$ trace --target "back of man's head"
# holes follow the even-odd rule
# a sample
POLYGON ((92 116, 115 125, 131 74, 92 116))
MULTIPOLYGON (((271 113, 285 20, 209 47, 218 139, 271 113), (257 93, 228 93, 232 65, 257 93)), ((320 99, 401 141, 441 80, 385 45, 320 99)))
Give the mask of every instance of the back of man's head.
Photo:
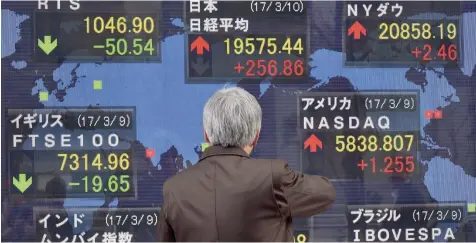
POLYGON ((227 147, 231 146, 242 147, 255 145, 261 128, 262 114, 261 108, 255 97, 245 90, 237 87, 232 88, 226 88, 216 91, 205 105, 203 116, 204 129, 210 144, 213 145, 227 147))

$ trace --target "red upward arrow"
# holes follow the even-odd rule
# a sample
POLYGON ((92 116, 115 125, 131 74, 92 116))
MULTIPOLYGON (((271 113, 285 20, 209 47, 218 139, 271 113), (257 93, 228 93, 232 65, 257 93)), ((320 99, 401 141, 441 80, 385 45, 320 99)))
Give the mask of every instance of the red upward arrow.
POLYGON ((357 21, 356 20, 348 30, 348 36, 352 35, 352 34, 354 35, 354 39, 358 39, 357 40, 361 38, 361 34, 365 36, 366 36, 366 29, 357 21))
POLYGON ((308 149, 306 148, 310 147, 310 152, 316 152, 318 146, 321 150, 323 146, 322 141, 313 134, 310 137, 305 140, 304 145, 304 149, 308 149))
POLYGON ((204 39, 200 36, 199 36, 192 42, 190 51, 192 52, 196 49, 197 56, 198 55, 203 55, 203 51, 205 48, 208 52, 209 50, 209 45, 205 39, 204 39))

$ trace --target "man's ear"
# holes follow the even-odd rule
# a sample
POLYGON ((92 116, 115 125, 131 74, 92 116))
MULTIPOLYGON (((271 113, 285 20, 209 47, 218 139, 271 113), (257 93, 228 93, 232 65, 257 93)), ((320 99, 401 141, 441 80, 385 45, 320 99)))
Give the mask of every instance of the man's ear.
POLYGON ((260 131, 259 129, 254 140, 252 144, 253 147, 255 147, 258 141, 260 133, 260 131))
POLYGON ((206 132, 204 128, 204 136, 205 142, 210 143, 210 141, 206 132))

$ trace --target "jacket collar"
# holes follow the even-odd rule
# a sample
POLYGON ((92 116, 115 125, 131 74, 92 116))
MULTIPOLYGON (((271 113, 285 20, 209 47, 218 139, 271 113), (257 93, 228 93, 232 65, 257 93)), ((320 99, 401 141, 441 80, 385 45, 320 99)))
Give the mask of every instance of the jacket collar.
POLYGON ((206 148, 198 162, 199 162, 209 157, 215 156, 226 155, 239 156, 249 158, 251 157, 241 148, 237 147, 229 147, 215 146, 211 146, 207 148, 206 148))

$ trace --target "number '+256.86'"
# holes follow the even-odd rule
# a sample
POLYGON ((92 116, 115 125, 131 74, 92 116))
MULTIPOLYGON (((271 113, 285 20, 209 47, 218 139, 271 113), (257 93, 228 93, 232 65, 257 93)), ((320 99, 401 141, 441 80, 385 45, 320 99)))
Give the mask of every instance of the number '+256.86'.
POLYGON ((272 76, 299 77, 304 75, 305 71, 305 66, 303 61, 299 59, 293 61, 288 59, 283 61, 269 60, 246 60, 244 68, 245 76, 249 77, 262 76, 272 76))

